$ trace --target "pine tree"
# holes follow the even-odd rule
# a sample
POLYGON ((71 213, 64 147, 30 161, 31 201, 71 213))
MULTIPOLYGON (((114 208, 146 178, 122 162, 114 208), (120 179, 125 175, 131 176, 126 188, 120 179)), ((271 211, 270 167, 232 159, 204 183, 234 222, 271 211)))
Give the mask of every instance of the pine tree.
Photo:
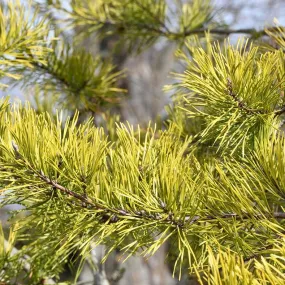
POLYGON ((1 78, 5 80, 5 85, 21 84, 24 90, 34 90, 37 108, 28 103, 12 104, 7 97, 0 102, 0 163, 1 205, 19 204, 23 209, 14 212, 10 234, 0 232, 0 281, 4 284, 15 284, 20 280, 26 284, 55 283, 72 255, 79 263, 79 272, 85 259, 90 258, 90 248, 103 244, 107 247, 105 259, 115 250, 119 250, 125 260, 135 253, 147 257, 154 254, 163 244, 169 243, 169 261, 177 278, 194 275, 200 284, 284 284, 285 260, 284 232, 285 158, 285 138, 282 130, 285 110, 284 94, 285 88, 285 28, 278 25, 258 32, 253 29, 231 30, 218 20, 210 1, 198 0, 186 2, 176 1, 175 9, 164 0, 128 0, 72 1, 70 10, 59 1, 52 0, 28 10, 15 1, 0 6, 0 36, 1 78), (130 126, 107 114, 108 108, 121 100, 125 91, 118 84, 125 74, 110 62, 87 52, 77 43, 94 33, 101 40, 113 35, 118 37, 117 47, 139 53, 163 38, 177 45, 177 59, 184 62, 185 72, 173 74, 177 82, 164 88, 173 93, 173 105, 168 107, 169 117, 163 129, 151 122, 147 128, 130 126), (232 33, 247 33, 250 37, 233 45, 224 37, 232 33), (79 29, 79 35, 70 43, 65 33, 67 27, 79 29), (108 119, 100 126, 94 124, 94 117, 102 114, 108 119), (66 16, 59 26, 53 11, 61 11, 66 16))

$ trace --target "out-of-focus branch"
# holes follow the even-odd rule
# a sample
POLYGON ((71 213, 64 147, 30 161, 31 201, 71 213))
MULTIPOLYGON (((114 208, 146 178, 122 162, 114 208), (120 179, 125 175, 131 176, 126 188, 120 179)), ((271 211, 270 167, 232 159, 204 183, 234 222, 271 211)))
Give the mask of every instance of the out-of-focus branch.
MULTIPOLYGON (((252 29, 254 28, 236 29, 223 29, 219 28, 213 29, 209 29, 201 28, 203 29, 198 29, 187 31, 182 35, 187 36, 197 34, 202 34, 208 31, 212 33, 213 34, 223 35, 238 34, 250 34, 252 35, 257 34, 263 36, 261 35, 266 35, 266 31, 264 29, 260 30, 252 29)), ((272 27, 267 29, 267 30, 272 31, 277 31, 277 28, 275 27, 272 27)), ((174 32, 174 35, 178 35, 180 34, 175 34, 174 32)))
MULTIPOLYGON (((18 254, 19 250, 14 247, 13 246, 11 250, 10 247, 11 249, 11 244, 6 240, 4 240, 4 249, 6 250, 10 249, 10 255, 13 256, 17 254, 18 254)), ((18 260, 21 262, 23 262, 23 269, 27 272, 29 272, 31 268, 31 267, 26 258, 22 258, 18 260)))
MULTIPOLYGON (((18 254, 19 252, 19 250, 14 247, 13 246, 11 250, 11 244, 6 240, 4 240, 4 246, 5 250, 6 250, 10 249, 10 255, 13 256, 18 254)), ((30 272, 31 268, 31 266, 27 259, 28 259, 28 257, 24 257, 18 260, 23 263, 23 267, 24 271, 29 272, 30 272)), ((49 278, 43 280, 43 284, 56 284, 56 283, 53 279, 49 278)))

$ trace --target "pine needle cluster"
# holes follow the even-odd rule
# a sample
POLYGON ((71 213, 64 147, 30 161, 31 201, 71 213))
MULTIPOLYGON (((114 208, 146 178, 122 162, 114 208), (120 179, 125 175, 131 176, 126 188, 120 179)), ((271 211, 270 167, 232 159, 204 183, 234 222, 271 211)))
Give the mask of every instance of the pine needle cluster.
MULTIPOLYGON (((121 1, 93 1, 72 1, 71 10, 66 10, 59 1, 49 1, 49 8, 65 10, 69 17, 67 21, 72 27, 83 25, 89 27, 86 33, 95 32, 99 35, 121 33, 129 48, 137 51, 154 43, 162 36, 179 44, 178 56, 185 61, 185 72, 175 74, 178 83, 172 85, 175 105, 169 113, 167 128, 162 130, 150 124, 146 130, 134 127, 126 123, 118 123, 108 136, 103 128, 95 126, 93 117, 83 122, 79 120, 79 113, 75 112, 72 118, 65 118, 60 110, 53 114, 36 110, 28 104, 11 104, 7 98, 0 101, 0 183, 1 205, 19 204, 22 208, 14 213, 15 224, 8 236, 0 230, 0 282, 17 283, 17 275, 28 283, 37 284, 48 278, 57 279, 71 256, 77 256, 81 266, 90 253, 91 245, 105 244, 107 248, 105 260, 113 250, 120 250, 124 259, 136 253, 146 257, 154 254, 164 243, 171 243, 169 253, 174 259, 172 273, 180 279, 183 274, 195 275, 201 284, 284 284, 285 256, 284 244, 285 232, 285 140, 282 128, 285 109, 284 95, 285 87, 284 28, 279 26, 265 31, 276 45, 259 47, 251 40, 241 40, 236 44, 212 42, 208 34, 201 40, 191 35, 218 25, 213 19, 213 11, 209 1, 198 1, 176 6, 181 8, 178 32, 169 31, 168 5, 165 0, 121 1), (17 243, 22 245, 16 253, 12 246, 17 243)), ((83 107, 96 113, 104 103, 114 103, 123 91, 117 84, 122 75, 112 64, 68 44, 52 43, 47 38, 50 32, 48 18, 38 21, 26 15, 21 7, 9 3, 8 8, 2 7, 0 13, 1 78, 9 77, 19 80, 22 74, 24 86, 42 86, 42 91, 57 96, 73 109, 83 107)))

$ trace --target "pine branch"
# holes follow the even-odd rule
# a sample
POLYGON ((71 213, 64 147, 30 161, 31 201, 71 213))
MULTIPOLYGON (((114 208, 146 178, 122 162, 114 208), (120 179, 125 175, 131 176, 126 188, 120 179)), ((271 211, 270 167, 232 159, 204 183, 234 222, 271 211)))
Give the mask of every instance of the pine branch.
MULTIPOLYGON (((207 185, 196 174, 196 166, 191 164, 188 156, 182 156, 188 145, 188 141, 182 143, 174 139, 172 132, 162 133, 158 139, 150 132, 143 144, 132 131, 118 128, 118 141, 108 149, 105 139, 91 125, 76 127, 76 120, 63 126, 60 121, 55 124, 43 115, 33 115, 34 111, 21 111, 7 121, 8 129, 20 148, 13 142, 14 153, 10 151, 11 137, 4 137, 1 146, 1 165, 6 168, 1 175, 10 190, 10 201, 27 200, 22 204, 31 206, 31 216, 36 219, 29 224, 44 223, 45 227, 39 227, 40 234, 47 238, 38 242, 53 249, 55 240, 49 241, 49 235, 54 231, 58 231, 58 239, 64 241, 58 250, 58 256, 64 258, 73 246, 75 238, 78 245, 84 244, 83 251, 89 250, 88 242, 95 238, 100 243, 113 246, 132 253, 146 246, 144 253, 151 254, 171 236, 180 243, 185 241, 186 245, 180 245, 179 252, 193 250, 193 256, 196 256, 195 248, 201 246, 194 241, 196 237, 201 238, 201 231, 217 239, 222 246, 228 245, 239 253, 244 251, 250 254, 256 252, 263 244, 262 237, 269 243, 282 224, 279 220, 285 220, 285 212, 271 212, 270 206, 265 208, 263 202, 253 209, 252 202, 258 194, 264 190, 261 185, 253 185, 245 178, 243 183, 252 185, 256 191, 246 188, 240 179, 237 188, 232 176, 230 181, 209 178, 207 185), (208 198, 200 197, 206 193, 200 191, 204 186, 213 191, 208 198), (153 170, 150 166, 149 159, 157 161, 155 166, 158 170, 152 178, 153 170), (84 195, 82 186, 85 182, 88 186, 87 192, 88 198, 84 195), (152 184, 153 179, 161 179, 160 185, 152 184), (237 206, 230 203, 229 195, 233 202, 237 198, 237 206), (241 245, 236 249, 235 244, 242 238, 241 245), (88 162, 99 159, 93 167, 88 162), (247 248, 247 241, 257 246, 247 248), (145 154, 144 163, 137 157, 145 154), (165 233, 155 241, 154 235, 165 233), (125 184, 122 178, 133 179, 125 184), (179 182, 180 174, 183 180, 186 184, 179 182), (91 230, 85 235, 86 226, 91 230), (254 231, 262 226, 262 232, 254 231), (147 236, 140 237, 142 230, 147 236), (196 180, 193 187, 193 174, 196 180), (81 180, 85 177, 90 177, 85 181, 81 180), (255 230, 246 231, 249 227, 255 230), (162 186, 168 182, 167 188, 162 186), (174 195, 167 199, 166 195, 174 195), (73 203, 69 203, 68 195, 73 203), (173 179, 176 185, 171 185, 173 179), (21 130, 28 130, 24 134, 21 130), (128 184, 133 185, 130 190, 128 184), (60 167, 58 161, 62 161, 60 167), (180 164, 186 167, 180 168, 180 164)), ((229 174, 223 166, 220 171, 229 174)))
POLYGON ((54 188, 59 190, 64 193, 73 197, 79 200, 83 203, 84 206, 89 205, 97 209, 97 210, 104 209, 104 210, 106 209, 102 207, 97 204, 95 204, 89 199, 84 196, 77 193, 59 184, 55 181, 52 180, 46 176, 44 174, 42 171, 36 173, 42 180, 48 184, 53 186, 54 188))
POLYGON ((275 116, 279 116, 283 114, 284 112, 285 114, 285 106, 282 106, 280 109, 275 111, 275 116))
MULTIPOLYGON (((30 15, 23 6, 16 3, 11 3, 14 1, 8 1, 7 7, 0 6, 0 29, 1 33, 0 44, 0 63, 2 66, 0 73, 0 77, 7 77, 18 80, 22 78, 22 74, 15 73, 14 69, 20 67, 33 68, 33 62, 44 64, 46 63, 46 59, 51 50, 48 46, 47 39, 49 32, 49 23, 45 17, 38 19, 38 13, 37 11, 30 15)), ((8 86, 0 83, 0 86, 8 86)))
MULTIPOLYGON (((207 32, 218 35, 223 35, 228 36, 232 34, 243 34, 258 35, 263 36, 267 35, 267 31, 271 31, 273 32, 278 31, 278 27, 270 27, 266 29, 257 30, 252 28, 236 29, 230 29, 212 28, 214 29, 206 28, 197 29, 190 31, 186 31, 185 33, 181 34, 182 37, 182 35, 186 36, 203 34, 207 32)), ((176 33, 173 34, 179 36, 179 34, 174 34, 176 33)))
MULTIPOLYGON (((33 63, 33 64, 35 68, 40 70, 44 72, 42 73, 48 74, 54 78, 56 79, 58 84, 62 84, 66 87, 71 89, 73 88, 67 80, 62 76, 59 75, 61 74, 58 74, 51 68, 47 65, 43 65, 36 62, 33 63)), ((82 88, 78 89, 78 93, 79 92, 86 86, 82 86, 82 88)))
POLYGON ((252 28, 233 29, 213 28, 208 27, 202 28, 197 28, 189 30, 188 31, 186 26, 185 29, 182 33, 170 30, 167 26, 164 21, 160 20, 149 8, 144 6, 140 1, 135 0, 136 5, 141 8, 143 12, 147 13, 159 26, 148 25, 147 22, 137 22, 133 21, 130 27, 130 24, 122 22, 118 22, 107 19, 103 22, 99 17, 98 19, 91 14, 82 13, 78 13, 76 10, 70 11, 59 5, 53 4, 55 8, 60 10, 69 15, 71 20, 75 18, 81 19, 88 24, 104 27, 114 27, 116 31, 120 31, 122 33, 128 33, 128 28, 136 28, 139 32, 139 30, 143 29, 149 32, 149 33, 154 32, 159 36, 174 39, 184 38, 189 36, 205 34, 207 32, 218 35, 228 36, 231 34, 249 34, 253 36, 264 36, 268 34, 268 32, 278 32, 280 28, 279 26, 275 27, 271 27, 259 30, 252 28))
MULTIPOLYGON (((176 227, 180 228, 184 228, 195 223, 201 222, 215 221, 221 219, 234 219, 238 220, 255 219, 267 219, 271 217, 278 219, 285 219, 285 212, 275 212, 272 214, 258 214, 254 215, 247 213, 243 213, 242 215, 234 213, 227 213, 217 216, 208 215, 203 217, 201 216, 185 216, 184 220, 175 220, 170 210, 167 217, 163 216, 159 213, 155 214, 147 214, 144 210, 138 211, 134 214, 124 209, 112 209, 108 207, 97 204, 93 202, 88 198, 84 195, 81 195, 59 184, 55 181, 49 178, 41 171, 35 171, 33 167, 29 166, 31 165, 25 161, 25 162, 33 172, 45 182, 50 185, 57 189, 63 193, 69 195, 82 202, 81 205, 84 208, 88 206, 97 210, 102 210, 103 212, 102 216, 104 221, 110 220, 108 222, 115 223, 121 219, 130 217, 134 219, 141 219, 154 220, 160 223, 165 224, 170 224, 176 227), (112 215, 109 217, 103 216, 107 214, 106 213, 112 215)), ((16 148, 14 143, 13 147, 18 157, 22 157, 16 148)), ((166 205, 164 204, 160 206, 166 211, 166 205)))
POLYGON ((174 219, 170 211, 167 220, 159 214, 155 215, 149 215, 142 210, 135 215, 123 209, 111 209, 94 203, 89 199, 62 186, 54 181, 50 179, 41 172, 37 172, 38 176, 44 181, 62 192, 71 196, 79 200, 83 203, 83 208, 87 204, 96 209, 97 210, 104 210, 105 214, 107 212, 114 214, 118 214, 111 220, 116 223, 119 219, 119 216, 125 217, 130 216, 133 218, 140 218, 152 219, 163 223, 172 224, 177 227, 182 228, 186 227, 187 225, 191 225, 198 222, 205 222, 213 220, 226 219, 230 219, 234 218, 239 220, 252 219, 252 218, 256 219, 273 217, 277 219, 285 219, 285 212, 275 212, 271 215, 257 214, 259 215, 253 215, 245 213, 241 215, 234 213, 228 213, 218 216, 214 216, 208 215, 204 217, 196 216, 192 217, 188 216, 185 216, 184 221, 176 220, 174 219))
POLYGON ((90 207, 103 212, 103 218, 106 213, 112 215, 110 218, 110 222, 114 223, 125 217, 125 218, 130 217, 134 219, 141 219, 154 220, 163 224, 170 224, 176 227, 180 228, 184 228, 195 223, 201 222, 205 222, 222 219, 234 219, 238 220, 255 219, 267 219, 272 217, 276 219, 285 219, 285 212, 275 212, 271 214, 255 214, 245 213, 241 214, 233 213, 225 213, 221 215, 215 216, 210 215, 202 216, 185 216, 184 220, 180 220, 174 219, 172 212, 167 210, 167 205, 161 202, 161 208, 165 211, 163 212, 168 212, 167 217, 158 213, 154 214, 147 214, 144 210, 138 211, 134 214, 124 209, 114 209, 92 202, 85 194, 81 195, 61 185, 55 181, 49 178, 44 174, 42 170, 36 171, 34 167, 32 167, 28 161, 24 159, 22 155, 20 154, 18 146, 12 141, 12 146, 16 155, 17 159, 21 159, 29 168, 32 171, 43 181, 52 186, 63 193, 69 195, 82 202, 81 205, 83 208, 90 207))
MULTIPOLYGON (((228 77, 227 81, 227 85, 228 89, 227 88, 228 93, 234 100, 238 105, 239 108, 249 114, 268 114, 270 113, 263 110, 258 109, 254 109, 248 108, 244 102, 239 99, 236 93, 234 93, 232 83, 232 82, 228 77)), ((285 113, 285 106, 284 106, 279 109, 274 111, 274 117, 279 116, 285 113)))
MULTIPOLYGON (((27 256, 25 256, 21 258, 20 257, 19 262, 23 263, 23 268, 26 273, 30 273, 31 271, 32 266, 31 265, 28 261, 29 257, 27 256)), ((19 252, 19 250, 13 246, 11 250, 11 244, 6 240, 4 240, 4 248, 7 252, 8 248, 10 252, 10 256, 14 256, 18 254, 19 252)), ((56 283, 53 279, 49 278, 45 278, 41 281, 43 281, 43 284, 56 284, 56 283)), ((3 270, 5 270, 4 268, 3 270)))
POLYGON ((233 99, 237 104, 240 109, 244 111, 248 114, 267 114, 269 113, 263 110, 257 109, 252 109, 248 107, 247 106, 243 101, 239 99, 237 94, 233 91, 232 81, 228 78, 227 81, 227 91, 228 93, 233 99))
MULTIPOLYGON (((132 23, 132 27, 134 28, 147 30, 149 33, 154 32, 159 36, 172 39, 178 39, 183 38, 194 35, 199 35, 203 34, 208 33, 219 35, 228 36, 232 34, 249 34, 253 36, 256 35, 262 36, 266 36, 268 31, 276 32, 279 27, 271 27, 264 29, 258 30, 251 28, 237 29, 207 28, 202 28, 190 30, 186 31, 182 33, 169 30, 165 24, 161 24, 162 28, 159 28, 149 25, 146 23, 132 23)), ((123 23, 119 24, 115 22, 108 20, 104 21, 96 20, 96 24, 101 25, 104 29, 104 27, 108 28, 108 27, 112 26, 121 33, 127 32, 128 26, 123 23)))
MULTIPOLYGON (((152 13, 152 11, 140 3, 140 0, 134 0, 139 7, 145 12, 151 16, 156 22, 158 22, 165 31, 165 33, 170 33, 170 31, 167 27, 165 23, 159 19, 156 15, 152 13)), ((164 33, 164 31, 162 30, 158 30, 162 33, 164 33)))
POLYGON ((82 49, 75 49, 75 47, 68 45, 58 45, 54 46, 55 50, 47 57, 47 66, 38 62, 33 62, 34 69, 31 71, 24 69, 20 70, 26 75, 22 82, 24 86, 26 85, 39 84, 46 91, 50 94, 55 94, 60 97, 60 101, 70 109, 84 109, 84 111, 97 111, 102 105, 117 103, 126 91, 118 87, 118 82, 123 76, 123 71, 116 71, 114 65, 107 61, 103 61, 100 57, 96 57, 82 49))

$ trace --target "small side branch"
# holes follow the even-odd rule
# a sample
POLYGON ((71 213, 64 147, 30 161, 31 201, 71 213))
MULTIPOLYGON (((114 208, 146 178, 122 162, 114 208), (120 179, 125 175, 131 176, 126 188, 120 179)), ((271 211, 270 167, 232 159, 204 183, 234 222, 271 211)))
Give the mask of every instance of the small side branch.
POLYGON ((86 205, 86 204, 92 206, 93 208, 100 209, 104 209, 104 208, 94 203, 84 195, 81 195, 59 184, 56 181, 52 180, 45 175, 43 175, 45 174, 41 171, 36 174, 42 179, 42 180, 48 184, 53 186, 54 188, 59 190, 64 193, 69 195, 79 200, 86 205))
MULTIPOLYGON (((132 22, 131 25, 139 30, 142 29, 146 30, 150 32, 154 32, 157 36, 164 37, 171 39, 175 39, 184 38, 193 35, 205 34, 207 32, 218 35, 227 36, 231 34, 248 34, 254 36, 266 36, 268 32, 278 32, 284 27, 280 26, 274 27, 269 27, 265 29, 258 30, 251 28, 238 29, 206 28, 202 28, 187 30, 187 27, 184 27, 184 32, 174 31, 176 30, 171 30, 166 26, 165 21, 158 19, 156 15, 149 11, 147 7, 145 7, 137 0, 135 0, 136 4, 145 12, 149 14, 161 27, 154 27, 143 22, 132 22)), ((105 26, 109 27, 111 26, 118 30, 128 33, 128 29, 123 28, 126 27, 130 27, 129 23, 122 21, 113 22, 109 20, 102 21, 102 20, 98 18, 91 15, 89 16, 79 14, 75 11, 71 11, 59 5, 52 5, 57 9, 63 12, 69 16, 69 19, 65 20, 68 22, 74 22, 74 18, 81 18, 92 25, 105 26)))
POLYGON ((216 216, 212 216, 208 215, 203 217, 204 216, 186 216, 183 220, 179 220, 175 219, 171 211, 166 216, 159 213, 153 214, 147 213, 143 210, 132 213, 124 209, 110 209, 100 205, 96 204, 89 199, 84 196, 77 193, 61 185, 47 177, 42 172, 38 172, 39 177, 44 181, 64 193, 69 195, 94 208, 98 210, 102 210, 102 221, 105 222, 109 221, 110 223, 114 223, 125 217, 126 218, 130 217, 138 219, 155 220, 162 223, 167 224, 171 224, 176 227, 183 228, 198 222, 203 222, 211 220, 228 219, 232 219, 243 220, 253 218, 257 219, 268 218, 272 217, 276 219, 285 219, 285 212, 274 212, 273 214, 269 214, 265 215, 261 214, 252 215, 245 213, 241 215, 234 213, 227 213, 220 215, 216 216))
MULTIPOLYGON (((233 99, 237 104, 239 108, 248 114, 270 114, 267 111, 258 109, 254 109, 247 107, 247 106, 243 101, 239 99, 237 95, 233 90, 232 82, 228 77, 227 82, 227 91, 228 93, 233 99)), ((281 115, 285 113, 285 105, 284 105, 279 109, 274 111, 274 116, 276 117, 281 115)))
POLYGON ((282 107, 278 110, 275 111, 275 116, 279 116, 283 114, 284 112, 285 114, 285 106, 282 107))
POLYGON ((243 102, 233 90, 232 82, 228 77, 227 82, 227 89, 228 95, 232 97, 235 102, 237 103, 238 107, 239 108, 245 112, 245 113, 253 115, 254 114, 267 114, 269 113, 263 110, 258 109, 254 109, 247 107, 246 103, 243 102))
MULTIPOLYGON (((203 28, 201 29, 196 29, 191 31, 187 31, 183 34, 186 36, 192 35, 195 34, 202 34, 206 32, 211 32, 212 34, 223 35, 227 36, 231 34, 243 34, 258 35, 263 36, 267 35, 266 31, 264 29, 262 30, 258 30, 250 28, 240 29, 222 29, 218 28, 214 29, 207 29, 203 28)), ((266 30, 273 32, 276 31, 278 31, 278 28, 276 27, 271 27, 266 30)))

